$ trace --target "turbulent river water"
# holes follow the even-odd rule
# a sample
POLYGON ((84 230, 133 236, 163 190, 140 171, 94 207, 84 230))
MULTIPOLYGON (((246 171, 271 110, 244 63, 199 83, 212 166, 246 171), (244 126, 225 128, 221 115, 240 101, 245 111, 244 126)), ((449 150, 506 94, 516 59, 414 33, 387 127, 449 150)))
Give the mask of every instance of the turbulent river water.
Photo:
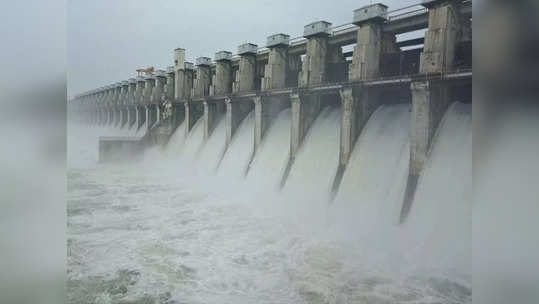
POLYGON ((203 125, 199 121, 185 138, 184 126, 180 126, 166 149, 147 150, 144 159, 136 163, 97 164, 98 136, 142 136, 133 131, 70 124, 68 140, 68 303, 471 303, 471 106, 455 103, 448 111, 437 133, 429 162, 419 182, 416 198, 408 221, 403 226, 398 224, 399 205, 404 191, 409 154, 409 105, 383 106, 375 112, 360 136, 339 192, 332 203, 327 203, 328 193, 337 166, 340 110, 332 108, 324 109, 313 125, 297 157, 284 189, 279 190, 278 186, 288 158, 290 110, 283 110, 267 132, 263 145, 251 160, 254 118, 252 113, 242 122, 230 147, 224 155, 224 119, 219 123, 211 138, 203 143, 203 125))

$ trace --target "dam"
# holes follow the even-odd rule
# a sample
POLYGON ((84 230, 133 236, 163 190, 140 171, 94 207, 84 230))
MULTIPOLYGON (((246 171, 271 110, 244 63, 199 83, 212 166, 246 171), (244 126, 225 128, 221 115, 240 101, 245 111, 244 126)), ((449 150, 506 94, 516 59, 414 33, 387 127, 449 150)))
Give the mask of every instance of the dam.
MULTIPOLYGON (((336 26, 322 19, 305 25, 300 37, 295 38, 286 33, 269 34, 264 47, 251 43, 240 44, 234 54, 230 50, 216 50, 214 58, 198 57, 194 62, 185 61, 187 50, 179 47, 171 51, 171 66, 77 95, 68 102, 69 120, 82 134, 92 134, 93 156, 100 165, 113 167, 138 163, 143 169, 135 169, 137 177, 120 183, 129 183, 130 191, 143 193, 151 198, 140 198, 120 189, 122 196, 137 200, 137 208, 150 213, 143 215, 130 212, 138 220, 149 216, 138 225, 182 230, 181 237, 189 240, 201 228, 205 232, 178 254, 188 260, 197 254, 214 260, 211 266, 199 260, 190 261, 197 267, 183 266, 173 275, 165 242, 158 248, 144 247, 145 252, 161 250, 158 271, 172 287, 180 285, 190 292, 203 291, 208 297, 199 302, 218 302, 221 296, 235 303, 254 301, 261 295, 274 296, 286 303, 405 303, 407 301, 438 301, 440 303, 471 303, 472 0, 425 0, 416 5, 390 10, 380 2, 353 10, 350 22, 336 26), (260 203, 253 212, 256 215, 240 216, 216 203, 206 207, 192 207, 193 201, 208 201, 209 195, 181 188, 187 184, 227 198, 260 203), (384 265, 389 260, 396 264, 386 266, 392 270, 361 268, 368 276, 359 279, 353 275, 356 265, 350 261, 361 260, 363 265, 384 265), (152 196, 179 192, 189 197, 181 200, 181 207, 172 207, 174 193, 165 202, 154 202, 152 196), (359 240, 360 251, 320 240, 338 236, 339 241, 359 240), (410 268, 426 268, 436 274, 427 278, 404 275, 410 268), (175 210, 161 224, 148 214, 175 210), (225 239, 212 231, 223 228, 235 240, 230 248, 225 239), (257 241, 273 248, 263 254, 256 251, 257 241), (225 258, 232 259, 236 269, 224 272, 225 258), (250 282, 242 281, 244 268, 254 264, 249 270, 250 282), (302 283, 291 291, 286 282, 293 281, 302 283), (163 184, 144 184, 144 181, 165 180, 163 184), (300 258, 282 252, 301 252, 300 258), (391 285, 392 295, 381 291, 391 285), (265 286, 264 274, 273 277, 265 286), (191 222, 199 227, 183 230, 191 222), (312 233, 321 239, 305 237, 312 233), (290 230, 295 236, 283 237, 290 230), (260 229, 267 237, 255 234, 260 229), (400 278, 389 282, 387 276, 400 278)), ((123 178, 108 170, 106 180, 115 183, 123 178)), ((152 236, 141 232, 141 236, 150 239, 152 236)))

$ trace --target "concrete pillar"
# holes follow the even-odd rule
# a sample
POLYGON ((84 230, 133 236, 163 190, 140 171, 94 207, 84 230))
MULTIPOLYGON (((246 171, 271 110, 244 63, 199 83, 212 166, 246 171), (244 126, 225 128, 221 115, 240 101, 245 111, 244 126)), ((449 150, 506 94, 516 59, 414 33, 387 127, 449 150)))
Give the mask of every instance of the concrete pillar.
POLYGON ((115 116, 115 111, 113 103, 113 88, 110 86, 108 86, 107 89, 106 103, 108 108, 109 117, 108 118, 108 123, 106 124, 114 126, 115 116))
POLYGON ((233 92, 236 93, 253 91, 257 88, 255 87, 256 69, 256 61, 257 45, 250 43, 246 43, 238 47, 238 54, 240 57, 238 70, 236 74, 235 80, 233 84, 233 92))
POLYGON ((288 55, 289 35, 281 34, 272 35, 267 38, 267 43, 266 45, 269 49, 268 63, 266 65, 264 71, 264 75, 261 86, 262 90, 268 90, 284 88, 286 87, 286 78, 288 70, 288 55))
POLYGON ((103 111, 101 101, 101 93, 98 88, 94 94, 95 103, 98 110, 98 114, 97 123, 98 126, 101 126, 103 122, 103 111))
POLYGON ((161 105, 164 99, 165 88, 167 80, 166 76, 165 71, 161 70, 157 70, 153 76, 154 83, 154 87, 151 94, 150 103, 156 105, 161 105))
POLYGON ((460 29, 460 18, 456 0, 445 0, 443 1, 424 1, 424 5, 429 9, 429 14, 428 29, 425 35, 424 49, 420 57, 420 73, 442 73, 447 71, 453 69, 456 48, 458 43, 458 36, 460 29))
POLYGON ((352 61, 349 71, 349 81, 358 81, 371 79, 379 76, 380 66, 380 59, 382 47, 382 28, 380 23, 364 23, 357 32, 357 43, 354 49, 352 61))
POLYGON ((172 66, 168 66, 166 72, 166 79, 163 93, 164 93, 165 100, 169 102, 174 102, 175 96, 175 74, 174 67, 172 66))
POLYGON ((213 102, 203 101, 204 113, 204 140, 207 140, 211 135, 217 124, 221 118, 222 115, 225 111, 225 105, 222 101, 218 102, 213 102))
POLYGON ((199 57, 197 59, 196 74, 195 78, 193 82, 193 87, 191 95, 192 98, 198 98, 202 97, 209 96, 209 88, 211 84, 211 71, 210 64, 211 60, 207 57, 199 57))
POLYGON ((163 105, 165 98, 164 93, 165 95, 165 88, 167 79, 165 71, 159 70, 153 75, 154 83, 154 87, 152 91, 150 106, 152 125, 156 127, 159 123, 160 125, 161 113, 164 105, 163 105))
POLYGON ((252 111, 253 107, 253 102, 249 99, 236 99, 228 98, 225 99, 226 107, 226 147, 228 147, 237 129, 245 117, 252 111))
POLYGON ((143 98, 142 102, 143 106, 144 104, 145 118, 147 122, 147 126, 148 130, 151 129, 156 121, 155 112, 156 114, 155 107, 152 103, 152 96, 155 86, 155 80, 152 74, 144 77, 145 83, 144 89, 142 95, 143 93, 143 98))
POLYGON ((165 98, 167 105, 170 104, 170 109, 166 110, 171 116, 169 122, 170 126, 169 134, 172 135, 179 125, 184 121, 185 115, 185 107, 175 102, 175 75, 174 66, 167 67, 166 79, 166 83, 164 92, 165 98))
POLYGON ((128 114, 129 112, 128 119, 128 128, 130 129, 135 124, 137 115, 136 110, 135 94, 136 88, 136 83, 137 83, 135 78, 130 78, 128 81, 127 102, 128 114))
POLYGON ((396 38, 394 34, 384 33, 382 30, 383 23, 386 19, 387 6, 379 3, 362 7, 354 11, 354 24, 360 27, 357 33, 357 42, 353 54, 352 63, 349 69, 349 81, 360 81, 372 79, 380 76, 381 62, 382 54, 398 52, 399 50, 396 44, 396 38))
POLYGON ((121 116, 122 114, 121 109, 119 104, 120 98, 121 89, 121 85, 120 83, 116 83, 114 84, 113 85, 112 106, 114 113, 114 117, 113 126, 115 127, 119 127, 122 118, 121 116))
POLYGON ((136 79, 135 99, 136 113, 136 126, 138 131, 146 121, 146 112, 144 106, 144 94, 145 82, 144 77, 140 76, 139 75, 136 79))
POLYGON ((129 118, 129 112, 128 101, 129 97, 128 94, 129 86, 129 82, 127 81, 122 81, 120 104, 122 113, 122 119, 120 125, 121 128, 123 128, 128 124, 129 118))
POLYGON ((191 95, 191 91, 193 86, 193 64, 185 61, 185 50, 180 48, 174 49, 174 67, 175 75, 174 79, 175 83, 174 88, 174 97, 176 101, 183 101, 189 99, 191 95))
POLYGON ((328 51, 329 47, 328 40, 329 34, 328 30, 331 25, 331 23, 324 21, 318 21, 310 24, 304 27, 304 37, 308 39, 306 49, 306 53, 302 63, 302 68, 299 77, 299 87, 306 87, 323 83, 327 81, 327 74, 326 72, 328 60, 328 51))
POLYGON ((231 59, 232 55, 231 52, 224 51, 220 51, 215 54, 215 60, 216 64, 215 71, 215 75, 211 90, 214 96, 222 96, 230 94, 232 87, 232 70, 231 59))

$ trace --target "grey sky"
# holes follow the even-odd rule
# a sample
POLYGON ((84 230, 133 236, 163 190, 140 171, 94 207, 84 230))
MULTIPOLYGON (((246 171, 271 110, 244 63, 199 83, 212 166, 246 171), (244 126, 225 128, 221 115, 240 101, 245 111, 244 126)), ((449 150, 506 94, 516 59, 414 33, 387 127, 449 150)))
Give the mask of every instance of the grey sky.
MULTIPOLYGON (((294 37, 302 34, 303 26, 316 20, 326 20, 336 25, 351 22, 354 9, 377 1, 361 0, 321 1, 317 0, 231 0, 227 1, 205 0, 186 1, 174 0, 73 0, 68 3, 67 17, 68 85, 68 97, 94 88, 133 77, 137 68, 151 66, 162 68, 173 64, 173 48, 181 47, 186 49, 186 60, 191 61, 200 56, 213 57, 215 52, 221 50, 228 50, 235 53, 238 45, 245 42, 252 42, 263 46, 268 35, 280 32, 286 33, 294 37)), ((387 0, 382 2, 393 9, 416 3, 420 0, 387 0)))

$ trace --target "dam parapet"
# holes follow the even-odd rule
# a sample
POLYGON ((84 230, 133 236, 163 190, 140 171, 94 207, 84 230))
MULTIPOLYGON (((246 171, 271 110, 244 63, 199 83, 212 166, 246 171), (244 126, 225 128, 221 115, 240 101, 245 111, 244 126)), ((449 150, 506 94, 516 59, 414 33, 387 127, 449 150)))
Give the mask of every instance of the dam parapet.
POLYGON ((225 153, 242 121, 254 110, 253 145, 253 158, 264 139, 265 133, 282 110, 291 108, 289 161, 280 183, 284 185, 291 167, 306 135, 319 114, 327 106, 339 107, 341 112, 340 134, 334 134, 340 138, 338 169, 332 186, 332 193, 337 192, 357 140, 370 117, 382 104, 395 103, 411 105, 409 174, 400 221, 405 220, 412 204, 417 183, 428 157, 433 137, 442 118, 451 103, 455 101, 472 103, 472 40, 471 33, 472 1, 456 0, 424 0, 420 4, 392 10, 380 2, 355 9, 350 23, 333 27, 329 21, 320 20, 306 25, 300 38, 292 38, 286 33, 276 33, 268 36, 264 48, 250 42, 239 45, 236 54, 225 50, 217 51, 213 60, 207 57, 197 57, 195 64, 185 61, 186 49, 178 48, 173 51, 174 65, 165 70, 80 94, 70 101, 72 118, 91 125, 143 130, 145 135, 140 139, 143 145, 166 145, 170 137, 180 125, 184 124, 186 135, 192 130, 198 120, 203 119, 205 141, 211 137, 220 120, 225 118, 226 134, 225 153), (425 30, 424 36, 417 34, 419 30, 425 30))

